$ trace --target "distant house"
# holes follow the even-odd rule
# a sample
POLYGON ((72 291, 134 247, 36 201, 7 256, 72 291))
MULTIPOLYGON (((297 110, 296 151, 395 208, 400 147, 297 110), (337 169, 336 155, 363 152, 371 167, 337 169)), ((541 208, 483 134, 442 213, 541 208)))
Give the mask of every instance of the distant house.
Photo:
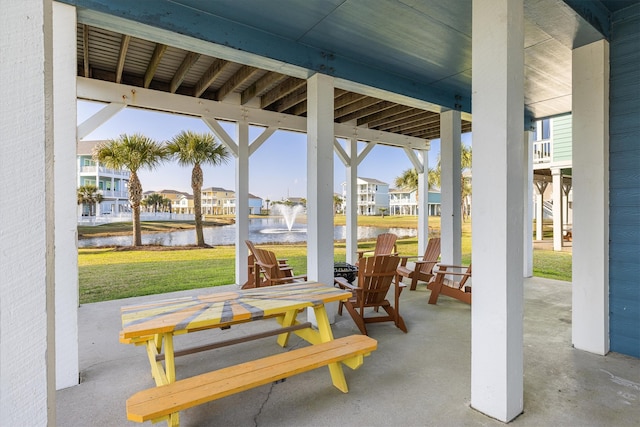
MULTIPOLYGON (((174 190, 168 189, 164 189, 159 191, 147 191, 143 192, 143 200, 147 197, 152 194, 158 194, 164 198, 170 200, 170 212, 176 212, 176 201, 182 196, 187 196, 190 194, 185 192, 174 190)), ((153 207, 147 207, 147 211, 153 211, 153 207)), ((165 207, 169 209, 169 206, 165 207)))
MULTIPOLYGON (((535 121, 533 149, 534 213, 536 223, 544 218, 553 218, 555 224, 558 220, 558 229, 565 232, 570 231, 572 224, 573 210, 572 201, 573 197, 572 186, 572 114, 535 121), (561 213, 559 219, 553 217, 554 204, 556 207, 556 211, 561 213), (561 189, 554 194, 553 185, 554 178, 557 182, 557 188, 561 189)), ((542 239, 542 226, 537 226, 536 239, 542 239)))
POLYGON ((263 199, 254 195, 250 193, 248 194, 249 214, 252 215, 258 215, 261 213, 262 207, 263 199))
POLYGON ((205 215, 231 215, 235 214, 235 193, 233 190, 229 190, 219 187, 208 187, 201 190, 202 198, 202 213, 205 215))
POLYGON ((172 208, 174 213, 181 214, 194 214, 194 196, 189 194, 184 193, 177 196, 175 200, 172 203, 172 208))
MULTIPOLYGON (((418 215, 418 209, 417 190, 412 191, 400 189, 391 189, 389 192, 389 215, 418 215)), ((440 216, 441 212, 441 195, 439 191, 428 191, 428 216, 440 216)))
MULTIPOLYGON (((97 205, 96 216, 108 214, 114 215, 126 212, 130 212, 130 207, 128 195, 128 185, 130 176, 130 172, 125 169, 114 170, 104 167, 100 163, 93 160, 92 153, 95 146, 102 141, 78 141, 77 146, 77 187, 88 185, 94 185, 100 192, 103 198, 102 202, 97 205)), ((88 215, 90 210, 88 206, 82 206, 82 211, 80 215, 88 215)))
MULTIPOLYGON (((235 191, 226 189, 219 187, 209 187, 202 189, 202 213, 205 215, 236 215, 236 208, 235 191)), ((249 193, 248 200, 249 214, 257 215, 261 213, 263 199, 249 193)))
MULTIPOLYGON (((357 177, 357 207, 359 215, 377 215, 381 214, 382 210, 389 212, 389 184, 375 179, 357 177)), ((346 194, 346 188, 343 189, 343 194, 346 194)))

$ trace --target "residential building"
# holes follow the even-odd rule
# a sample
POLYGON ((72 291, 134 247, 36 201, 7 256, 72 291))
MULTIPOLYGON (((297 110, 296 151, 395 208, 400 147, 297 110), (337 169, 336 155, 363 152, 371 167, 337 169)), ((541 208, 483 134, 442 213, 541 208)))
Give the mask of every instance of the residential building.
MULTIPOLYGON (((176 212, 176 206, 177 200, 183 196, 188 196, 189 193, 168 189, 164 189, 157 191, 147 191, 143 192, 143 200, 147 197, 152 194, 158 194, 165 199, 169 200, 170 203, 163 207, 162 211, 176 212)), ((149 211, 153 211, 155 207, 147 207, 146 210, 149 211)))
POLYGON ((201 190, 202 198, 202 213, 205 215, 230 215, 235 213, 235 193, 233 190, 229 190, 219 187, 208 187, 201 190))
POLYGON ((191 215, 194 214, 194 196, 189 194, 180 194, 172 204, 172 209, 174 213, 179 214, 187 214, 191 215))
MULTIPOLYGON (((210 187, 202 189, 202 201, 201 205, 203 215, 234 215, 236 212, 236 204, 235 193, 233 190, 229 190, 219 187, 210 187)), ((257 215, 261 213, 263 199, 249 193, 248 198, 249 214, 253 214, 257 215)))
MULTIPOLYGON (((390 189, 389 192, 389 215, 418 215, 418 209, 417 190, 390 189)), ((439 191, 428 191, 428 216, 440 216, 441 212, 441 195, 439 191)))
POLYGON ((571 114, 539 120, 534 123, 533 144, 534 218, 536 222, 536 240, 542 240, 542 219, 547 218, 552 218, 554 222, 554 250, 560 250, 570 235, 573 221, 572 162, 572 118, 571 114))
MULTIPOLYGON (((78 141, 76 150, 77 154, 77 187, 88 185, 93 185, 97 187, 103 198, 96 208, 96 216, 109 214, 113 215, 131 211, 128 197, 128 184, 130 176, 130 172, 125 169, 121 169, 117 170, 104 167, 98 162, 93 159, 92 154, 95 146, 102 141, 78 141)), ((90 210, 89 206, 84 205, 79 208, 81 211, 79 215, 84 216, 89 215, 90 210)))
MULTIPOLYGON (((389 184, 383 182, 376 179, 357 177, 357 197, 358 215, 380 215, 382 211, 389 212, 389 184)), ((343 182, 343 197, 346 196, 346 184, 343 182)))

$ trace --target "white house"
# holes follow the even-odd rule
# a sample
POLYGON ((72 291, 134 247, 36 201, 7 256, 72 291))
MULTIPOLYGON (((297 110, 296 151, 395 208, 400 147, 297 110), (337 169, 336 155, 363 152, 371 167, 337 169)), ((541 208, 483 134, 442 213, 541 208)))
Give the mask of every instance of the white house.
MULTIPOLYGON (((390 208, 389 201, 389 184, 383 182, 376 179, 357 177, 357 205, 358 215, 377 215, 381 214, 381 209, 388 213, 390 208)), ((346 197, 346 183, 343 183, 343 197, 346 197)))
MULTIPOLYGON (((389 191, 389 215, 418 215, 418 209, 417 190, 391 189, 389 191)), ((439 191, 428 191, 428 216, 441 216, 441 195, 439 191)))
MULTIPOLYGON (((99 162, 94 161, 92 157, 92 153, 95 146, 102 141, 78 141, 77 148, 77 187, 88 185, 95 185, 103 196, 102 202, 97 207, 95 215, 98 216, 108 214, 113 215, 131 211, 128 198, 128 185, 130 174, 129 170, 123 169, 117 170, 111 169, 101 166, 99 162)), ((78 214, 84 216, 89 215, 89 207, 83 204, 82 212, 78 214)))

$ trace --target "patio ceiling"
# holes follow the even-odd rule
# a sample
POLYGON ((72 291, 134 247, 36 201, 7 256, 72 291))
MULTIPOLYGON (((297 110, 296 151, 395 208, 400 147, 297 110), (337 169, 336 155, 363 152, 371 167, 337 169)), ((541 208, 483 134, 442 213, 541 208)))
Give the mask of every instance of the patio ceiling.
MULTIPOLYGON (((334 118, 336 122, 430 140, 440 137, 440 112, 450 109, 462 110, 462 132, 471 132, 471 0, 442 1, 436 0, 330 0, 318 1, 282 0, 271 2, 256 0, 231 1, 165 0, 132 3, 124 0, 61 0, 78 6, 78 75, 86 77, 304 117, 307 112, 305 78, 317 71, 336 77, 334 118)), ((606 13, 623 2, 578 2, 579 13, 571 8, 572 0, 525 0, 525 113, 531 120, 571 112, 571 53, 573 48, 599 39, 608 32, 606 13)))

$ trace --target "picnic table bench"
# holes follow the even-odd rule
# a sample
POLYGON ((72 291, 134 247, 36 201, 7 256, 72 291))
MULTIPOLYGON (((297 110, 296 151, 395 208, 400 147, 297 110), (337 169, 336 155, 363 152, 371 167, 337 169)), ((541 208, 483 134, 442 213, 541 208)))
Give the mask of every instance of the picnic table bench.
POLYGON ((314 282, 306 282, 277 286, 217 293, 196 297, 181 298, 122 308, 123 329, 120 335, 121 342, 146 346, 156 387, 140 391, 129 398, 126 404, 128 420, 137 422, 166 420, 170 426, 179 426, 179 411, 236 393, 324 366, 328 366, 334 386, 346 393, 348 390, 342 369, 342 363, 355 370, 361 366, 364 358, 377 348, 377 341, 368 337, 357 335, 334 339, 325 309, 325 303, 345 300, 352 295, 348 292, 314 282), (285 347, 292 332, 312 345, 176 381, 175 358, 182 355, 275 335, 280 346, 285 347), (178 351, 174 351, 173 336, 181 334, 215 328, 225 329, 230 326, 275 317, 281 328, 244 337, 178 351), (310 324, 297 322, 297 314, 306 307, 313 307, 318 325, 316 330, 310 324))

